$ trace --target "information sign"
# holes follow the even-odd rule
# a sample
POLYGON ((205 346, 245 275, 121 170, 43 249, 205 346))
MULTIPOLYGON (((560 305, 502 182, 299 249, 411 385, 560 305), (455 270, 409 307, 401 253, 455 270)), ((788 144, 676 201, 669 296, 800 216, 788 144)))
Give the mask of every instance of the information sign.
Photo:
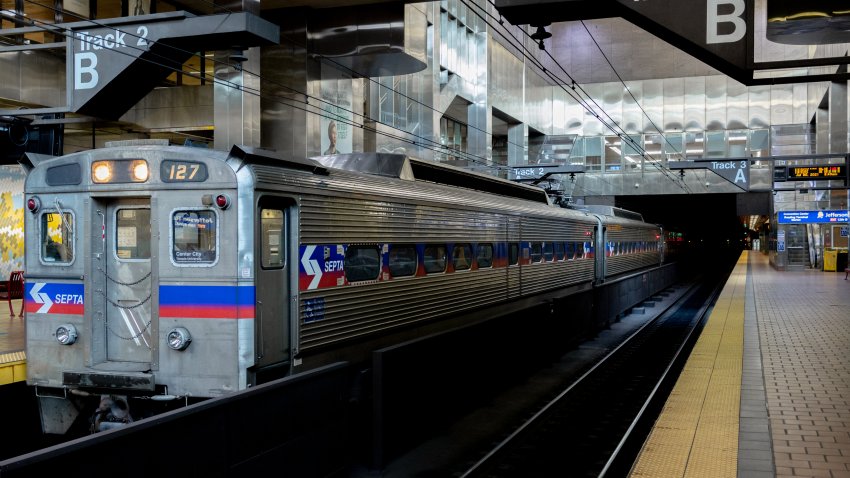
POLYGON ((850 213, 846 210, 833 210, 831 211, 783 211, 778 213, 778 222, 781 224, 802 224, 825 223, 847 223, 850 218, 850 213))

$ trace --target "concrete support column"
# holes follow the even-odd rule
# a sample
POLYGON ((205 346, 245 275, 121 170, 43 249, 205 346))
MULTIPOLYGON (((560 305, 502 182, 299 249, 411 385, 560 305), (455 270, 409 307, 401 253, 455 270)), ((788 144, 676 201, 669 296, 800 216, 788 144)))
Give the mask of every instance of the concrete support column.
MULTIPOLYGON (((468 118, 467 145, 467 152, 472 156, 470 164, 487 165, 492 164, 492 136, 487 133, 492 132, 492 107, 488 95, 488 68, 478 68, 471 82, 473 96, 472 101, 467 107, 468 118)), ((488 54, 486 35, 479 33, 475 42, 476 56, 485 65, 488 54)))
POLYGON ((507 164, 510 166, 523 166, 528 164, 527 151, 528 125, 523 122, 518 124, 508 124, 508 153, 507 164))
POLYGON ((483 166, 485 162, 489 164, 492 158, 491 141, 491 137, 487 132, 492 131, 492 109, 486 105, 486 98, 482 98, 481 95, 476 95, 476 101, 467 106, 467 147, 466 151, 471 157, 469 161, 470 166, 476 165, 483 166))
POLYGON ((829 97, 829 126, 830 136, 829 141, 830 149, 829 153, 846 153, 848 150, 848 94, 847 81, 831 82, 828 93, 829 97))
POLYGON ((815 123, 815 149, 817 154, 828 154, 830 147, 830 135, 829 108, 819 108, 816 110, 815 123))
POLYGON ((220 51, 215 53, 215 73, 216 81, 213 88, 213 115, 215 131, 214 150, 228 150, 235 144, 258 147, 260 143, 260 48, 256 47, 245 50, 220 51))
MULTIPOLYGON (((213 89, 214 149, 228 150, 235 144, 260 147, 260 47, 215 52, 215 81, 213 89)), ((260 15, 259 2, 248 0, 216 0, 214 4, 216 13, 247 12, 260 15)))

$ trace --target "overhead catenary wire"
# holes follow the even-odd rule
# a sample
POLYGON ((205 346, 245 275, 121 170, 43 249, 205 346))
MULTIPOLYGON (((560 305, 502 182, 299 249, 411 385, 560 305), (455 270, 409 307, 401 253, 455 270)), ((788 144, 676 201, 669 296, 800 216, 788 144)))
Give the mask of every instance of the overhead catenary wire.
MULTIPOLYGON (((481 10, 490 18, 496 18, 486 9, 473 3, 472 7, 466 0, 459 0, 467 7, 469 12, 473 12, 492 30, 497 32, 527 59, 536 66, 569 96, 595 117, 600 123, 622 139, 627 138, 632 143, 636 150, 641 151, 641 156, 650 158, 649 164, 656 168, 668 179, 686 192, 692 193, 684 182, 680 183, 670 172, 658 164, 660 161, 656 160, 643 148, 633 142, 629 136, 617 123, 573 78, 560 63, 547 52, 550 59, 570 80, 570 89, 574 91, 578 88, 579 92, 584 93, 603 115, 609 119, 611 124, 602 119, 599 113, 582 98, 569 90, 564 86, 567 82, 551 73, 542 63, 530 53, 524 43, 508 32, 507 34, 501 32, 476 10, 481 10), (512 39, 516 44, 511 43, 512 39)), ((503 21, 501 17, 496 21, 504 28, 503 21)), ((526 35, 530 37, 529 33, 523 29, 519 28, 526 35)), ((494 4, 489 0, 490 4, 495 8, 494 4)))
MULTIPOLYGON (((617 123, 573 78, 559 62, 549 55, 550 59, 564 72, 570 80, 570 88, 574 91, 578 88, 579 93, 584 93, 597 109, 610 120, 611 124, 602 119, 597 111, 582 98, 573 93, 564 86, 566 82, 554 75, 536 58, 528 52, 528 48, 512 34, 508 33, 513 41, 520 46, 513 45, 523 56, 536 66, 558 86, 598 120, 603 125, 622 139, 626 138, 630 140, 636 150, 643 150, 641 155, 644 159, 648 156, 652 160, 648 163, 659 170, 664 176, 686 192, 691 192, 683 181, 682 184, 665 169, 659 165, 659 161, 655 160, 645 149, 634 143, 626 132, 621 127, 619 133, 615 127, 620 128, 617 123)), ((492 29, 498 32, 495 26, 482 17, 478 12, 474 13, 492 29)), ((488 17, 495 18, 491 13, 477 5, 473 5, 484 12, 488 17)), ((510 43, 510 39, 500 32, 501 36, 510 43)), ((529 36, 528 32, 523 29, 519 28, 525 35, 529 36)), ((469 4, 461 0, 469 9, 473 11, 469 4)), ((504 26, 500 17, 499 24, 504 26)))
MULTIPOLYGON (((305 97, 304 102, 294 98, 279 97, 261 93, 258 89, 248 87, 198 71, 199 77, 210 78, 212 82, 285 105, 312 114, 344 123, 353 127, 360 128, 398 141, 427 149, 440 154, 448 154, 497 170, 501 168, 488 162, 487 158, 445 146, 435 140, 411 133, 376 119, 367 118, 371 121, 401 132, 404 135, 398 135, 379 130, 324 110, 314 111, 315 106, 308 100, 313 99, 333 106, 337 109, 362 118, 367 119, 365 115, 341 107, 324 99, 309 95, 291 87, 265 79, 269 83, 281 86, 305 97), (297 105, 301 103, 304 107, 297 105)), ((56 25, 36 19, 30 19, 31 25, 65 37, 72 37, 73 30, 68 28, 57 29, 56 25)), ((176 67, 147 58, 140 58, 130 53, 118 50, 111 51, 136 58, 172 71, 185 73, 182 67, 176 67)), ((31 0, 25 0, 26 2, 56 11, 54 7, 47 6, 31 0)), ((115 28, 89 19, 88 22, 105 28, 115 28)), ((144 52, 149 52, 149 50, 128 45, 128 49, 144 52)), ((159 57, 164 61, 173 62, 168 58, 152 53, 152 56, 159 57)), ((139 38, 139 36, 127 31, 120 31, 131 37, 139 38)), ((169 46, 179 51, 197 56, 195 53, 169 46)), ((260 79, 264 79, 259 75, 242 70, 247 73, 260 79)), ((218 61, 218 63, 230 66, 230 63, 218 61)))
MULTIPOLYGON (((323 110, 314 111, 315 105, 310 104, 310 98, 333 106, 338 110, 349 113, 353 116, 361 117, 365 120, 367 116, 344 108, 318 97, 313 96, 286 85, 278 84, 282 87, 304 97, 304 102, 294 98, 271 96, 266 94, 262 94, 259 90, 218 78, 213 75, 208 75, 200 70, 196 70, 198 78, 210 78, 215 83, 267 99, 313 114, 342 122, 351 126, 361 128, 404 143, 410 144, 442 154, 449 154, 495 169, 503 169, 497 165, 490 164, 488 159, 448 147, 430 138, 423 137, 389 124, 370 118, 374 122, 401 132, 402 135, 391 134, 385 131, 378 130, 323 110), (297 105, 303 103, 304 107, 297 105)), ((439 111, 385 85, 378 83, 372 78, 367 79, 391 91, 434 111, 439 111)), ((178 67, 174 67, 148 59, 141 59, 176 72, 187 73, 182 68, 182 64, 178 67)), ((50 26, 43 29, 68 37, 69 33, 58 33, 54 24, 31 19, 32 23, 38 22, 50 26)), ((610 128, 587 104, 582 102, 580 98, 576 98, 586 109, 592 113, 604 124, 610 128)), ((24 0, 29 3, 57 11, 55 8, 30 0, 24 0)), ((191 52, 170 46, 169 47, 193 56, 198 56, 196 52, 191 52)), ((87 22, 107 28, 113 28, 93 20, 87 22)), ((167 62, 174 63, 169 58, 154 54, 167 62)), ((243 70, 243 72, 263 79, 260 75, 243 70)), ((232 64, 213 59, 214 62, 231 66, 232 64)), ((130 32, 124 32, 130 37, 140 37, 130 32)), ((342 67, 349 70, 355 75, 361 76, 349 68, 342 67)), ((333 60, 325 58, 325 60, 340 65, 333 60)), ((279 83, 264 79, 273 85, 279 83)), ((148 52, 148 50, 135 48, 140 51, 148 52)), ((298 45, 299 43, 290 39, 292 43, 298 45)), ((480 130, 487 134, 492 135, 492 133, 480 130)), ((66 28, 65 31, 73 31, 66 28)), ((126 53, 129 56, 134 56, 126 53)))

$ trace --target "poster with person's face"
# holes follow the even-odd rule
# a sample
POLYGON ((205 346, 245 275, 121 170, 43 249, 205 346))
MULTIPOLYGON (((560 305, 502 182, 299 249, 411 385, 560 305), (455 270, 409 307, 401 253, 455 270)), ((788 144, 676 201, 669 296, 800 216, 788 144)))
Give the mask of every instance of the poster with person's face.
POLYGON ((320 132, 320 150, 322 155, 348 153, 352 152, 352 123, 353 119, 352 108, 352 99, 351 78, 341 78, 338 70, 323 64, 322 69, 321 94, 322 102, 321 107, 320 132))

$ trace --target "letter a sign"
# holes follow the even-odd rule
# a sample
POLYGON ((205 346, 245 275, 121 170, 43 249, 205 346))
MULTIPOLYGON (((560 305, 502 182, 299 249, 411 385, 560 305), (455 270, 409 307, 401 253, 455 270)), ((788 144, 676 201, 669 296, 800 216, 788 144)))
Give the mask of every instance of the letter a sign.
POLYGON ((745 191, 749 191, 749 160, 744 159, 738 160, 714 161, 708 162, 708 168, 733 184, 739 187, 745 191))

